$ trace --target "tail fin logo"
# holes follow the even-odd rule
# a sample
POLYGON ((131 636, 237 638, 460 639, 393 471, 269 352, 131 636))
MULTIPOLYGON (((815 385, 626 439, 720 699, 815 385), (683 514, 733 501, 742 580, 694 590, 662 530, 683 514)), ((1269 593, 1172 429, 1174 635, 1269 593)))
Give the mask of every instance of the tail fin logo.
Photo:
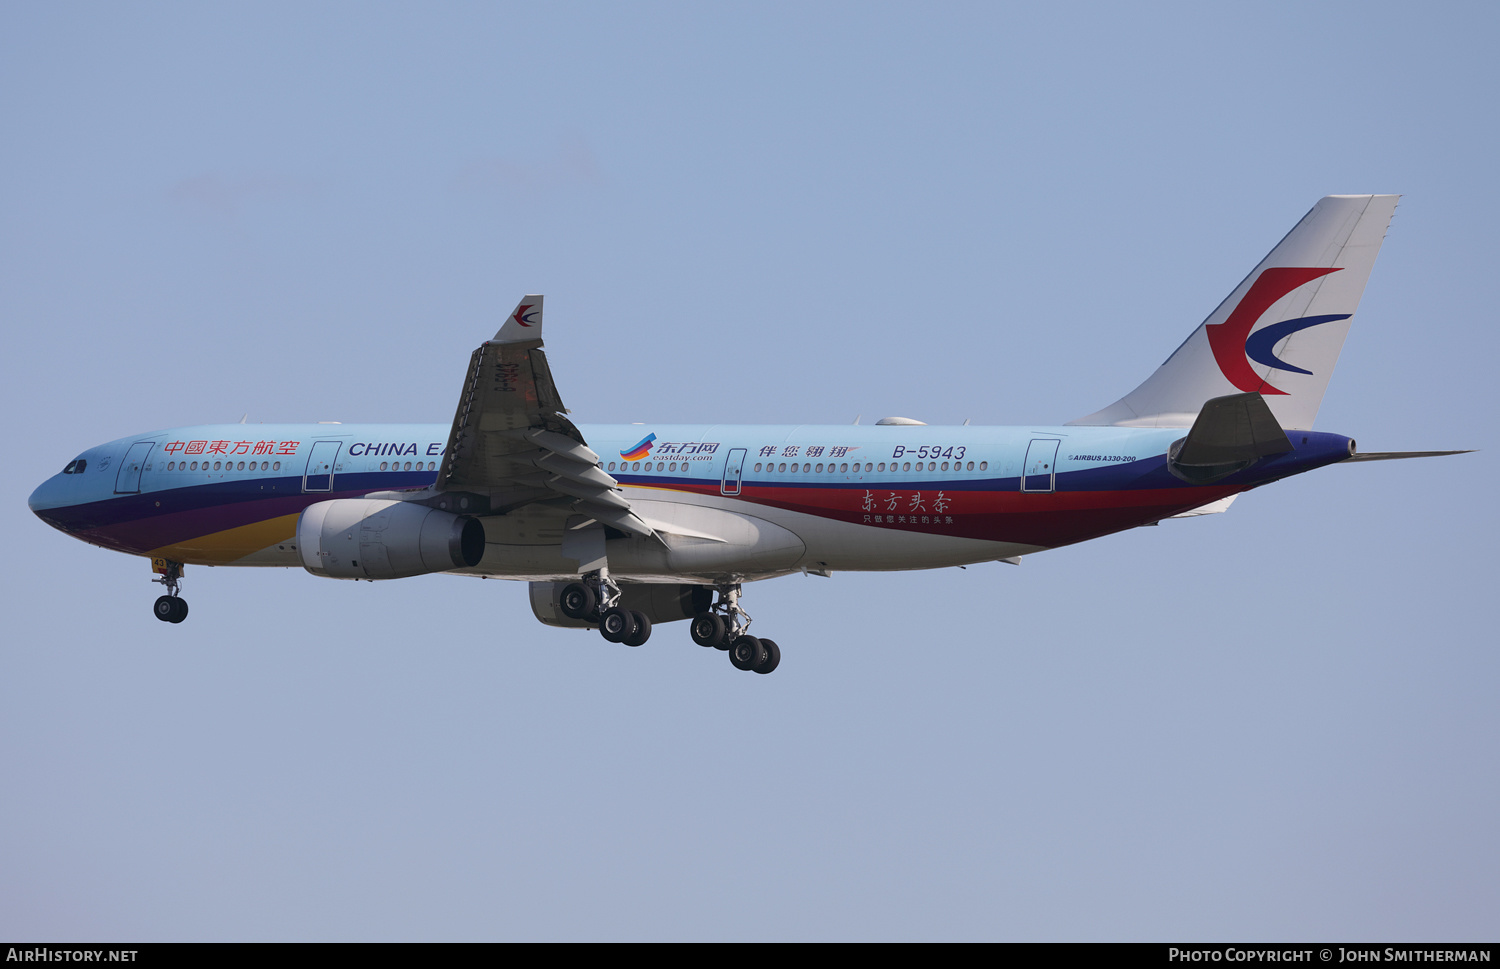
POLYGON ((1283 395, 1287 393, 1267 383, 1250 365, 1251 361, 1276 369, 1303 374, 1312 373, 1279 359, 1273 351, 1277 343, 1296 332, 1325 323, 1349 318, 1351 314, 1312 316, 1282 321, 1255 332, 1251 332, 1262 316, 1279 300, 1297 288, 1324 276, 1340 271, 1340 268, 1303 268, 1284 267, 1267 269, 1259 276, 1224 323, 1207 325, 1206 331, 1216 361, 1226 379, 1242 392, 1258 392, 1264 395, 1283 395))
POLYGON ((513 320, 523 327, 529 327, 534 326, 530 319, 537 314, 529 312, 534 304, 521 304, 517 309, 513 315, 513 320))
POLYGON ((635 461, 647 458, 657 436, 653 432, 633 446, 620 452, 621 458, 627 461, 635 461))

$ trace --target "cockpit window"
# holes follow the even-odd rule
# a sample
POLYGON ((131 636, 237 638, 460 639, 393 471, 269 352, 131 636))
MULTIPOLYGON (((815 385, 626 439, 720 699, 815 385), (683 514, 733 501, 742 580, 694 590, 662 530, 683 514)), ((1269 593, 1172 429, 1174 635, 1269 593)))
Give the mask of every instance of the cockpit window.
POLYGON ((72 474, 77 463, 75 459, 74 461, 70 461, 62 472, 64 474, 72 474))
POLYGON ((83 473, 86 468, 86 459, 76 459, 73 461, 69 462, 62 473, 67 474, 72 474, 83 473))

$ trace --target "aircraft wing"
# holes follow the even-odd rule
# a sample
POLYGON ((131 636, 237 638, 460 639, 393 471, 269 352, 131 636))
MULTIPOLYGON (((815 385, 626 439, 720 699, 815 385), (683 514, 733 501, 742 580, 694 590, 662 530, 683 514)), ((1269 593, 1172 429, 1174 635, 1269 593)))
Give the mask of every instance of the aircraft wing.
POLYGON ((542 342, 543 296, 526 295, 493 339, 484 343, 472 354, 435 490, 486 496, 491 513, 502 513, 527 504, 543 502, 586 516, 630 534, 649 537, 654 532, 630 508, 629 502, 618 492, 618 482, 601 468, 599 459, 570 420, 553 381, 542 342))

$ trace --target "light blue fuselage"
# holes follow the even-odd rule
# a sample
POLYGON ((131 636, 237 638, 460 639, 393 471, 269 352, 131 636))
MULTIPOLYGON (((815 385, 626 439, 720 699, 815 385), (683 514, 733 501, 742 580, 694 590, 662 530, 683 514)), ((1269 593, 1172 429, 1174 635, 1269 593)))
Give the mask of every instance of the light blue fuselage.
MULTIPOLYGON (((876 570, 936 567, 997 559, 1077 542, 1160 520, 1270 481, 1343 460, 1349 453, 1349 439, 1324 432, 1290 432, 1292 450, 1206 486, 1181 481, 1167 469, 1167 449, 1187 432, 1180 428, 795 425, 638 425, 581 425, 579 429, 640 516, 676 535, 684 550, 674 558, 628 536, 612 536, 610 562, 618 575, 648 580, 729 575, 755 578, 798 570, 876 570), (765 547, 688 549, 702 522, 724 522, 729 515, 778 538, 765 547)), ((297 566, 297 516, 313 502, 431 486, 442 461, 448 425, 231 424, 181 427, 124 438, 89 449, 34 491, 29 505, 45 521, 83 540, 120 551, 192 564, 297 566)), ((518 578, 548 578, 569 575, 571 564, 557 555, 556 504, 485 516, 486 553, 473 573, 518 578)))

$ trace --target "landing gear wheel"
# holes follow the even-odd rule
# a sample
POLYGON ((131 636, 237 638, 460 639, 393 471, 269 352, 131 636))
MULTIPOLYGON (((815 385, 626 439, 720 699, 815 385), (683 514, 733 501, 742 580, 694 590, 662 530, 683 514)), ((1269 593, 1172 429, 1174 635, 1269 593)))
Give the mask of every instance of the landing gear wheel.
POLYGON ((752 667, 753 671, 759 674, 769 674, 777 668, 781 657, 779 647, 772 639, 759 639, 766 657, 759 663, 752 667))
POLYGON ((154 613, 159 620, 172 623, 180 623, 185 619, 188 613, 187 603, 179 597, 167 595, 162 595, 156 601, 153 608, 154 613))
POLYGON ((617 607, 612 607, 601 614, 599 624, 600 633, 605 640, 614 643, 623 642, 626 637, 634 633, 637 625, 635 615, 630 611, 617 607))
POLYGON ((739 670, 748 671, 753 669, 765 660, 766 652, 759 639, 748 635, 742 635, 734 640, 729 647, 730 662, 739 670))
POLYGON ((646 615, 638 611, 631 612, 636 624, 634 632, 629 635, 622 637, 621 642, 630 647, 637 647, 642 645, 649 639, 652 629, 652 624, 646 615))
POLYGON ((709 613, 702 613, 694 618, 690 626, 690 636, 695 643, 703 647, 722 647, 725 637, 725 625, 722 617, 709 613))
POLYGON ((559 606, 564 615, 576 620, 586 620, 594 613, 597 603, 597 596, 586 584, 575 582, 564 587, 559 597, 559 606))

